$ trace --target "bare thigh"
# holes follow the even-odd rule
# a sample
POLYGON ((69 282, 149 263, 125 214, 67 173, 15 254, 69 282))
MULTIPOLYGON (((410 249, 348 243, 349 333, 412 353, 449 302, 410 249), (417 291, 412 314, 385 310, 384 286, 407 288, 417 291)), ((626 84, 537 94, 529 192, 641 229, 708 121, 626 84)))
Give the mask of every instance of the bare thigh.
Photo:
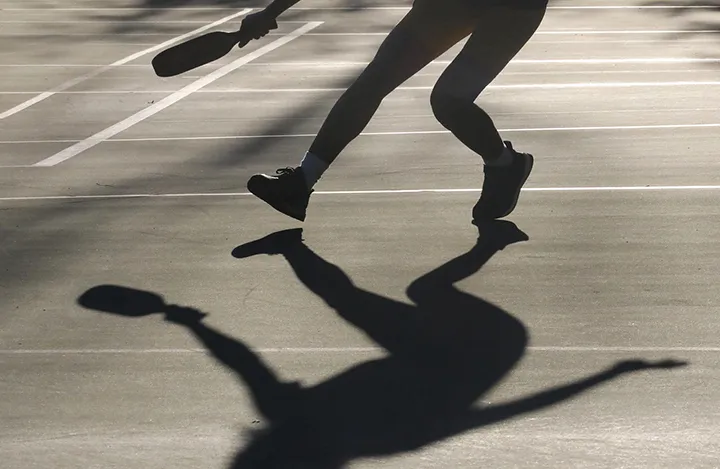
POLYGON ((518 53, 538 29, 545 15, 545 8, 528 9, 516 8, 488 8, 477 17, 476 26, 462 50, 441 75, 435 87, 434 92, 474 101, 518 53))
POLYGON ((384 40, 373 59, 359 77, 354 86, 369 86, 368 91, 377 91, 386 95, 418 72, 439 56, 472 33, 476 28, 477 19, 471 16, 469 8, 460 0, 416 0, 408 14, 400 21, 384 40))

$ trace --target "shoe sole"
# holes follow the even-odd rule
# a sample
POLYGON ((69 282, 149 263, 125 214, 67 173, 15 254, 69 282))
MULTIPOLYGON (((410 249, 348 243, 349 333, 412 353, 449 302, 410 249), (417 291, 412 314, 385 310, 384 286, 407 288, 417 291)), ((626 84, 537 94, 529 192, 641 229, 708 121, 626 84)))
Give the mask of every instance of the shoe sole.
POLYGON ((289 205, 277 200, 270 198, 268 193, 264 189, 264 185, 260 183, 263 178, 262 176, 253 176, 248 180, 247 189, 254 195, 265 202, 279 212, 299 221, 304 222, 306 217, 304 213, 299 213, 289 205))

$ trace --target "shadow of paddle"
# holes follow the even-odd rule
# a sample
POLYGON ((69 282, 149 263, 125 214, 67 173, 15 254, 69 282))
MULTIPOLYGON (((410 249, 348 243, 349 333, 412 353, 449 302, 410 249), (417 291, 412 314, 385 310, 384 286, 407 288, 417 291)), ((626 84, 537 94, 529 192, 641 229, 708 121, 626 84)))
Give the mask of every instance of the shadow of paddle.
POLYGON ((78 299, 87 308, 130 316, 164 313, 166 320, 186 327, 219 361, 236 372, 248 387, 259 411, 268 419, 266 428, 253 433, 250 441, 233 459, 231 468, 293 468, 338 469, 358 458, 394 455, 413 450, 466 432, 552 406, 626 373, 653 368, 674 368, 684 363, 669 360, 653 363, 636 360, 620 362, 594 375, 509 402, 477 407, 476 402, 510 373, 525 353, 528 337, 524 324, 499 307, 456 288, 454 284, 476 273, 495 253, 528 238, 513 223, 501 221, 480 225, 480 237, 473 248, 414 281, 406 291, 414 304, 402 303, 357 287, 344 272, 312 251, 301 239, 301 230, 282 231, 235 248, 232 255, 239 259, 261 254, 282 255, 299 280, 340 315, 387 351, 386 357, 362 362, 316 385, 303 388, 299 384, 282 382, 261 359, 240 341, 227 336, 201 322, 205 314, 192 308, 169 305, 158 294, 111 286, 95 287, 78 299))

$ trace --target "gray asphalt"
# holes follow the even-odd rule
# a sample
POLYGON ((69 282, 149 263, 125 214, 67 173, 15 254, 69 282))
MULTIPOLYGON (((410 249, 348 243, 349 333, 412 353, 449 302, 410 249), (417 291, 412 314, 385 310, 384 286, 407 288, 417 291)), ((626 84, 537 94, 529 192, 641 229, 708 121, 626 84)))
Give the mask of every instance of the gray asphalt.
MULTIPOLYGON (((307 0, 286 15, 275 33, 208 66, 173 79, 158 79, 148 66, 152 53, 88 78, 2 120, 0 127, 0 458, 1 468, 225 468, 252 443, 252 431, 270 427, 271 417, 254 402, 251 389, 276 406, 287 405, 298 414, 270 448, 294 467, 329 468, 316 459, 340 452, 353 468, 481 467, 526 468, 718 468, 720 423, 719 225, 720 167, 717 150, 720 109, 715 99, 720 72, 719 13, 711 8, 679 9, 607 8, 643 5, 625 0, 554 2, 542 29, 479 101, 492 114, 505 137, 536 156, 536 167, 510 220, 529 238, 498 251, 485 264, 471 256, 459 257, 462 274, 440 273, 439 283, 412 283, 474 247, 478 234, 469 217, 483 180, 479 159, 442 131, 427 103, 430 89, 457 47, 389 96, 372 122, 319 183, 303 226, 273 211, 245 193, 249 175, 297 163, 334 102, 410 2, 356 2, 357 9, 327 9, 343 2, 307 0), (141 122, 55 166, 30 167, 146 108, 226 64, 284 36, 309 21, 324 21, 321 27, 253 61, 141 122), (163 313, 130 318, 81 307, 77 299, 91 287, 110 284, 156 293, 167 302, 207 313, 201 324, 190 327, 167 321, 163 313), (234 257, 235 248, 275 232, 301 226, 308 250, 293 256, 234 257), (254 375, 251 356, 259 356, 280 381, 301 381, 307 397, 302 406, 254 375), (626 360, 687 362, 684 367, 601 373, 626 360), (568 385, 601 374, 587 388, 568 385), (306 278, 301 272, 304 261, 317 263, 306 278), (229 350, 229 368, 213 355, 229 350)), ((176 9, 150 9, 161 2, 26 2, 1 0, 0 5, 0 112, 137 52, 234 13, 247 3, 209 1, 176 9)))

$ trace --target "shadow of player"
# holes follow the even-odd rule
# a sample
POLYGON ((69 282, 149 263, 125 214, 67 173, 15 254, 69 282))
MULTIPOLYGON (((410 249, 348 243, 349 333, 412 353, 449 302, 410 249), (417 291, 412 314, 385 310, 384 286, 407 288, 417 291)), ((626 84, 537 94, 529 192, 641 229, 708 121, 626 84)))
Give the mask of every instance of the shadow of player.
POLYGON ((359 288, 336 266, 324 260, 302 242, 300 230, 282 231, 234 249, 233 256, 242 258, 261 253, 284 256, 300 281, 345 319, 386 350, 387 356, 358 364, 314 386, 303 387, 297 383, 282 382, 246 345, 202 323, 203 313, 195 309, 166 304, 158 295, 104 286, 95 288, 79 299, 87 307, 129 315, 163 310, 166 320, 187 327, 218 360, 237 373, 247 385, 258 409, 268 420, 266 428, 253 433, 250 441, 233 459, 231 468, 290 468, 337 469, 358 458, 384 456, 406 452, 478 428, 551 406, 625 373, 653 368, 670 368, 684 365, 671 360, 653 363, 636 360, 621 362, 589 377, 510 402, 477 407, 475 403, 509 373, 525 353, 528 337, 523 324, 499 307, 457 289, 454 284, 477 272, 495 253, 513 243, 526 240, 527 236, 510 222, 498 221, 482 225, 479 240, 472 249, 414 281, 406 290, 414 305, 400 302, 359 288))

